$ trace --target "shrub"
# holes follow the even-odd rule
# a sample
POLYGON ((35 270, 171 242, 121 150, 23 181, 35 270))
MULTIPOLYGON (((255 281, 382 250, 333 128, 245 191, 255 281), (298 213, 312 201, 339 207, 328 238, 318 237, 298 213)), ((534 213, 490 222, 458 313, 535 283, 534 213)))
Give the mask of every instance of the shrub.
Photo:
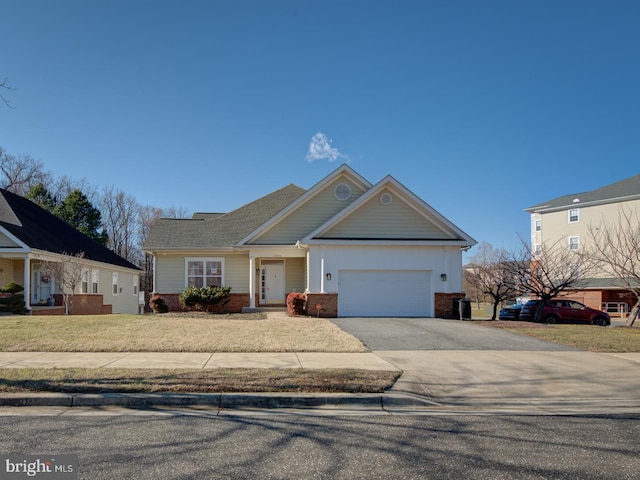
POLYGON ((24 294, 13 294, 11 297, 0 298, 0 311, 5 312, 9 312, 15 314, 24 314, 27 312, 25 303, 24 294))
POLYGON ((14 293, 20 292, 24 290, 24 287, 14 282, 10 282, 10 283, 1 288, 0 287, 0 292, 7 293, 16 294, 14 293))
POLYGON ((286 301, 288 314, 294 316, 302 316, 306 314, 305 309, 306 297, 304 294, 297 292, 291 292, 287 297, 286 301))
POLYGON ((230 298, 230 287, 224 287, 210 286, 198 288, 191 286, 185 289, 179 296, 181 304, 186 308, 206 312, 212 312, 219 308, 223 309, 225 304, 229 302, 230 298))
POLYGON ((160 295, 154 295, 149 299, 149 304, 154 313, 166 313, 170 310, 168 306, 160 295))

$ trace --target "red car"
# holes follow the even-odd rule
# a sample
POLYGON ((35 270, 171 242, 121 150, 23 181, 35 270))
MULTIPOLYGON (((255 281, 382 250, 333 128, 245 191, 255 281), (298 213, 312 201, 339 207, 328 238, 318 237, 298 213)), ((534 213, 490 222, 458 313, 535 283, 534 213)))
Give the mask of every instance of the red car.
MULTIPOLYGON (((566 321, 571 322, 578 321, 582 321, 601 326, 608 326, 611 324, 610 317, 607 313, 588 307, 581 303, 573 300, 565 299, 552 299, 544 306, 541 318, 543 322, 550 323, 556 323, 560 321, 566 321)), ((540 300, 529 300, 522 308, 520 314, 520 320, 533 320, 540 300)))

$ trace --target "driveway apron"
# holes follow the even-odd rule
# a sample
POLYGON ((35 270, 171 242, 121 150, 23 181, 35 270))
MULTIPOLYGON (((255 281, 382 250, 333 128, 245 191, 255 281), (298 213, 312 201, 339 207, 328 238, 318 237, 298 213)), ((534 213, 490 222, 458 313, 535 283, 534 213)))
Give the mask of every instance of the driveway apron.
POLYGON ((378 355, 404 372, 390 392, 417 395, 442 405, 475 406, 588 406, 601 405, 604 411, 611 406, 640 408, 640 354, 621 355, 586 352, 494 328, 453 320, 418 318, 339 318, 334 320, 338 326, 357 337, 378 355))

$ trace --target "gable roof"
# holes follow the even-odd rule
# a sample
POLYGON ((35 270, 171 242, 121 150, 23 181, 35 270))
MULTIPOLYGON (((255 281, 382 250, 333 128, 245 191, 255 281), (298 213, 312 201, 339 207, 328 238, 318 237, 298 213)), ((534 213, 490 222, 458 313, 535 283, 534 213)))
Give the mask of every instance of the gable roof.
POLYGON ((342 177, 348 178, 353 183, 360 186, 364 190, 371 188, 371 183, 352 169, 347 164, 343 164, 305 192, 274 216, 250 231, 238 243, 238 245, 245 245, 265 232, 310 201, 317 195, 333 182, 342 177))
POLYGON ((526 208, 525 211, 532 213, 544 212, 600 204, 613 203, 637 199, 640 199, 640 174, 591 191, 566 195, 526 208))
POLYGON ((83 252, 86 259, 132 269, 140 270, 139 268, 106 247, 85 235, 63 220, 57 217, 30 200, 0 188, 0 228, 29 248, 59 254, 69 254, 73 255, 83 252))
MULTIPOLYGON (((430 244, 447 244, 465 246, 474 246, 477 242, 391 176, 388 175, 348 206, 304 238, 303 243, 323 243, 328 240, 335 241, 349 242, 353 240, 360 241, 387 242, 400 241, 404 243, 408 241, 430 244), (410 229, 401 225, 403 219, 395 219, 394 226, 385 231, 380 231, 380 225, 372 225, 378 228, 365 228, 364 231, 348 233, 349 229, 339 229, 341 225, 363 214, 366 209, 372 207, 374 213, 390 207, 382 205, 377 199, 380 194, 392 194, 406 211, 412 213, 412 217, 418 223, 417 228, 410 229), (340 235, 334 236, 339 231, 340 235)), ((372 226, 371 212, 366 212, 364 216, 364 225, 372 226)))
POLYGON ((150 251, 160 249, 178 250, 187 249, 222 249, 231 248, 247 235, 273 217, 305 193, 305 190, 295 185, 291 184, 226 214, 196 214, 190 219, 173 219, 163 218, 158 220, 152 229, 144 245, 144 251, 150 251))

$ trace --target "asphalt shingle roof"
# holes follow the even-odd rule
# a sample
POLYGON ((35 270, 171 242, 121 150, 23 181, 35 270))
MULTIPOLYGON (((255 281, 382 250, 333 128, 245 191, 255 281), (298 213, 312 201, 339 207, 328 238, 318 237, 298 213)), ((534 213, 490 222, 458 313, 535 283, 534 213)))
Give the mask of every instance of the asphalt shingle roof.
POLYGON ((302 195, 306 191, 295 185, 291 184, 226 214, 209 214, 199 213, 190 219, 175 219, 163 218, 158 220, 151 230, 144 246, 144 250, 169 249, 203 249, 230 248, 270 219, 302 195))
POLYGON ((0 188, 0 225, 17 238, 31 248, 58 254, 69 254, 73 255, 83 252, 86 259, 134 269, 139 268, 106 247, 85 235, 67 223, 28 199, 4 190, 0 188))
POLYGON ((630 197, 640 197, 640 174, 621 181, 590 191, 565 195, 533 206, 525 209, 525 211, 533 212, 542 210, 555 209, 559 209, 564 207, 579 206, 584 204, 605 202, 609 201, 612 202, 624 200, 630 197), (575 198, 580 201, 574 202, 575 198))

